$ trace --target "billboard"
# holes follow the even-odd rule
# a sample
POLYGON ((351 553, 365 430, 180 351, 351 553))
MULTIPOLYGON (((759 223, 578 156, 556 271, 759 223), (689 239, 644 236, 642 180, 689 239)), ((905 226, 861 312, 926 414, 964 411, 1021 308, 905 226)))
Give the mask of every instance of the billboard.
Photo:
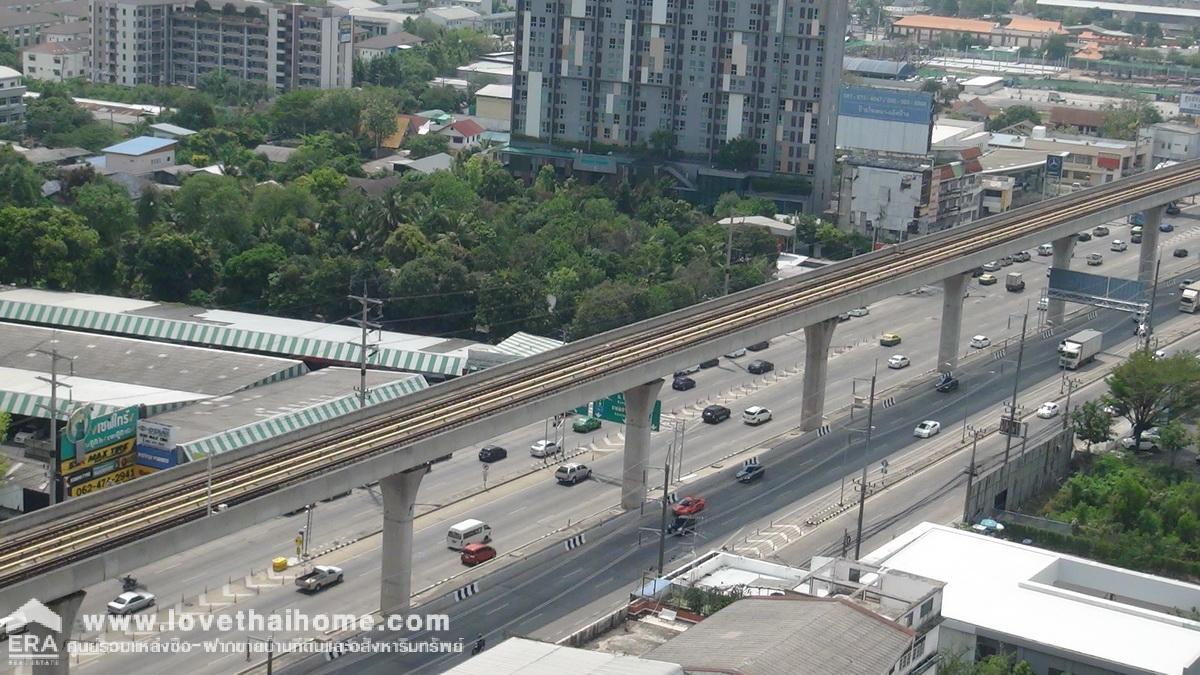
POLYGON ((98 448, 60 463, 60 474, 65 476, 106 464, 115 459, 134 455, 134 439, 130 438, 102 448, 98 448))
POLYGON ((896 90, 844 84, 840 89, 837 134, 837 146, 841 148, 912 154, 926 154, 930 149, 933 121, 933 95, 927 92, 896 90))
POLYGON ((136 447, 136 461, 138 465, 156 470, 169 468, 178 465, 178 454, 174 448, 167 450, 138 444, 136 447))
POLYGON ((1190 94, 1181 94, 1179 106, 1181 113, 1188 114, 1200 114, 1200 93, 1192 93, 1190 94))
MULTIPOLYGON (((626 420, 626 406, 623 393, 618 393, 592 403, 592 415, 600 419, 624 424, 626 420)), ((661 401, 656 399, 651 415, 651 431, 660 431, 661 413, 661 401)))
POLYGON ((78 497, 104 488, 113 485, 129 481, 141 475, 137 466, 131 464, 99 476, 73 482, 68 480, 67 493, 68 497, 78 497))
MULTIPOLYGON (((90 407, 80 408, 70 416, 59 442, 59 451, 60 461, 65 467, 71 462, 74 470, 86 465, 86 456, 92 452, 135 437, 139 413, 137 405, 105 415, 93 416, 90 407)), ((63 474, 72 472, 64 469, 63 474)))

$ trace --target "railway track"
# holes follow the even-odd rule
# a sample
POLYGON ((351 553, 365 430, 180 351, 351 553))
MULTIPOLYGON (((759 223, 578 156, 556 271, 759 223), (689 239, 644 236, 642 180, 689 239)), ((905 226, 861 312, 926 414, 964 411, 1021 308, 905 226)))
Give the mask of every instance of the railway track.
MULTIPOLYGON (((824 272, 778 282, 614 331, 612 337, 581 341, 513 372, 471 377, 436 387, 433 395, 361 425, 293 442, 212 470, 211 502, 235 505, 371 456, 417 443, 444 430, 475 422, 618 370, 636 367, 671 352, 712 340, 821 302, 1024 236, 1138 198, 1200 180, 1200 162, 1180 165, 979 222, 979 226, 943 232, 905 245, 902 254, 896 250, 829 268, 824 272)), ((190 477, 108 503, 89 512, 86 522, 67 516, 37 529, 19 531, 0 540, 0 588, 204 516, 208 502, 207 479, 204 475, 190 477)))

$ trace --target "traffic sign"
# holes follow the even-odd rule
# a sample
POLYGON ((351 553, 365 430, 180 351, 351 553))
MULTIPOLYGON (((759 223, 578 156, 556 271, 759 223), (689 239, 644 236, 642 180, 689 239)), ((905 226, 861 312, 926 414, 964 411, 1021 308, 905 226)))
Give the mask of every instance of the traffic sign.
POLYGON ((1001 434, 1012 436, 1017 436, 1021 435, 1021 422, 1013 417, 1001 416, 999 430, 1001 434))
MULTIPOLYGON (((598 400, 592 403, 592 415, 603 420, 619 423, 626 423, 626 405, 623 393, 618 393, 603 399, 598 400)), ((659 431, 661 422, 661 401, 656 399, 651 416, 651 431, 659 431)))

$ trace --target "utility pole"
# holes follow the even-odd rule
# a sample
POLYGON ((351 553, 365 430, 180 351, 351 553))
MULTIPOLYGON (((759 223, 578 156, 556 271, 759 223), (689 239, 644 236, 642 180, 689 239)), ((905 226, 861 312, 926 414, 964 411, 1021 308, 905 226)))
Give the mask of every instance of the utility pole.
MULTIPOLYGON (((1020 339, 1018 355, 1012 395, 1009 410, 1009 414, 1014 423, 1021 424, 1017 418, 1016 406, 1019 389, 1019 377, 1022 365, 1024 348, 1027 329, 1028 313, 1023 316, 1021 339, 1020 339)), ((1005 433, 1006 439, 1004 461, 1004 465, 1008 464, 1011 447, 1012 433, 1005 433)))
POLYGON ((665 547, 667 523, 668 505, 668 497, 670 481, 672 457, 671 447, 669 447, 664 467, 664 475, 663 490, 661 496, 661 516, 659 532, 658 573, 659 579, 663 576, 665 561, 665 547))
POLYGON ((70 389, 71 385, 58 382, 58 374, 57 365, 60 360, 68 361, 71 365, 71 372, 73 376, 73 359, 63 356, 55 348, 49 351, 35 348, 35 352, 51 357, 51 378, 37 376, 37 379, 50 384, 50 404, 48 412, 50 427, 49 432, 50 451, 48 476, 49 480, 49 504, 54 505, 58 503, 59 481, 59 471, 61 456, 58 444, 57 422, 58 410, 58 402, 57 391, 60 386, 70 389))
POLYGON ((1153 313, 1155 308, 1158 284, 1161 267, 1161 257, 1158 257, 1156 264, 1155 274, 1151 292, 1147 314, 1145 321, 1146 330, 1145 331, 1143 348, 1149 351, 1151 343, 1151 337, 1154 329, 1153 318, 1153 313))
POLYGON ((964 508, 963 521, 969 523, 969 511, 971 491, 975 471, 976 453, 978 437, 982 434, 982 430, 976 428, 971 425, 970 430, 973 440, 970 461, 968 468, 968 475, 964 508))
POLYGON ((869 465, 873 425, 873 410, 877 376, 877 372, 872 375, 869 399, 867 424, 863 466, 861 477, 859 508, 857 523, 857 534, 855 542, 855 561, 860 559, 864 520, 865 500, 867 488, 867 469, 869 465))
POLYGON ((367 374, 367 363, 370 357, 374 356, 378 350, 377 344, 368 344, 368 333, 372 330, 377 331, 381 329, 381 325, 370 321, 369 313, 372 308, 381 306, 382 300, 370 298, 367 292, 367 285, 364 279, 362 296, 349 295, 348 299, 361 303, 361 318, 355 321, 361 329, 360 354, 360 385, 357 390, 360 408, 366 407, 366 400, 369 393, 366 382, 367 374))
POLYGON ((725 267, 724 282, 724 295, 729 295, 731 267, 732 251, 733 217, 731 214, 728 218, 725 267))

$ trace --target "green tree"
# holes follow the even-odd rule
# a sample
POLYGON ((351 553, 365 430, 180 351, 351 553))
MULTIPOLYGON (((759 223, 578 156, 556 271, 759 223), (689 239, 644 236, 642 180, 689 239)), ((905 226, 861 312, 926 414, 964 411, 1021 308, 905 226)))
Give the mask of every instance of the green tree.
POLYGON ((1168 409, 1175 415, 1193 412, 1200 401, 1200 362, 1191 353, 1179 353, 1163 359, 1156 359, 1147 350, 1137 350, 1108 376, 1109 392, 1107 398, 1118 415, 1127 419, 1131 424, 1134 438, 1140 440, 1142 432, 1159 423, 1168 409))
POLYGON ((452 113, 458 112, 464 101, 464 96, 459 90, 452 87, 430 86, 420 96, 420 105, 422 110, 441 110, 452 113))
POLYGON ((250 212, 248 199, 235 178, 204 173, 199 173, 188 177, 174 196, 176 221, 185 230, 201 233, 220 248, 231 253, 246 247, 252 235, 249 216, 250 212))
POLYGON ((1155 46, 1163 37, 1163 32, 1159 24, 1155 22, 1150 22, 1145 25, 1144 35, 1145 37, 1145 46, 1150 47, 1155 46))
POLYGON ((1066 58, 1071 52, 1066 36, 1060 35, 1053 35, 1046 41, 1044 49, 1046 58, 1051 60, 1058 61, 1066 58))
POLYGON ((11 68, 20 70, 22 66, 19 52, 10 40, 5 36, 0 36, 0 66, 5 66, 11 68))
POLYGON ((1104 410, 1103 403, 1096 401, 1088 401, 1070 413, 1072 426, 1077 437, 1087 442, 1089 453, 1093 444, 1109 441, 1113 438, 1112 429, 1112 419, 1104 410))
POLYGON ((1173 419, 1159 428, 1159 438, 1158 445, 1170 455, 1172 468, 1176 466, 1176 462, 1179 451, 1189 446, 1193 442, 1188 428, 1176 419, 1173 419))
POLYGON ((432 253, 433 247, 420 229, 412 225, 406 224, 400 224, 391 233, 384 244, 383 253, 386 259, 394 265, 401 266, 411 261, 432 253))
POLYGON ((135 226, 136 217, 133 206, 125 189, 118 185, 106 180, 83 185, 73 192, 73 207, 100 236, 105 244, 112 245, 135 226))
POLYGON ((43 181, 33 166, 14 152, 9 145, 0 146, 0 203, 12 206, 35 206, 42 200, 41 187, 43 181))
POLYGON ((136 253, 134 267, 139 280, 146 293, 153 299, 171 302, 184 302, 195 290, 210 291, 215 286, 217 262, 210 243, 204 235, 198 232, 184 233, 172 232, 162 229, 144 239, 136 253))
POLYGON ((409 150, 411 159, 419 159, 440 153, 446 152, 448 148, 448 138, 437 134, 429 134, 419 135, 413 134, 408 137, 404 143, 404 147, 409 150))
POLYGON ((222 267, 220 297, 225 305, 235 305, 247 310, 253 310, 265 307, 265 299, 271 275, 282 267, 288 256, 284 248, 275 243, 259 244, 228 259, 222 267))
POLYGON ((98 234, 84 223, 81 217, 66 209, 51 207, 24 208, 16 207, 0 208, 0 278, 28 286, 61 289, 86 290, 91 279, 92 266, 100 251, 98 234))
POLYGON ((724 143, 718 150, 715 157, 715 162, 719 168, 730 170, 748 171, 757 167, 758 144, 753 140, 742 137, 738 137, 724 143))
POLYGON ((1153 105, 1146 102, 1127 100, 1119 106, 1108 105, 1103 108, 1104 114, 1104 119, 1099 131, 1102 137, 1130 140, 1135 140, 1140 129, 1162 121, 1161 116, 1153 105))
POLYGON ((377 90, 369 92, 361 116, 361 120, 364 128, 373 140, 375 151, 378 152, 383 140, 398 130, 395 106, 388 96, 377 90))
POLYGON ((199 92, 194 92, 183 99, 177 106, 177 111, 171 115, 172 123, 197 131, 213 127, 216 123, 216 111, 209 97, 199 92))

